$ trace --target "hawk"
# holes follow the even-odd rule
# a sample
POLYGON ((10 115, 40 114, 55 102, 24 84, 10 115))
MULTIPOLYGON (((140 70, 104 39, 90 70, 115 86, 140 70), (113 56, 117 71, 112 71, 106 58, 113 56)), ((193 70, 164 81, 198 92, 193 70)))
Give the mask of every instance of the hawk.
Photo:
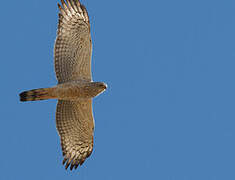
POLYGON ((92 153, 93 147, 93 140, 94 124, 92 108, 92 98, 103 92, 108 87, 104 82, 92 82, 91 67, 92 43, 91 39, 89 18, 85 6, 81 4, 79 0, 61 0, 61 5, 58 3, 59 11, 59 18, 57 35, 54 47, 54 64, 56 75, 58 81, 58 85, 48 88, 34 89, 20 93, 20 101, 31 101, 51 99, 58 99, 56 114, 56 125, 60 138, 64 158, 63 163, 66 169, 70 166, 71 171, 84 163, 85 159, 92 153))

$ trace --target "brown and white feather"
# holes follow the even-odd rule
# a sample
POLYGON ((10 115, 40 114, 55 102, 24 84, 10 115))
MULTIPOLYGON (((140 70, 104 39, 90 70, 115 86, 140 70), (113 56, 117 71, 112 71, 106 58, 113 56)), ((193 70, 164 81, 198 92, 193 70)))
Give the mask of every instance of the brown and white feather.
POLYGON ((80 165, 82 165, 86 158, 92 153, 93 147, 93 140, 94 124, 92 108, 92 98, 95 97, 104 91, 108 86, 102 82, 93 82, 91 72, 91 63, 92 45, 90 31, 90 26, 88 14, 85 7, 81 4, 79 0, 61 0, 61 5, 58 4, 60 10, 58 27, 54 50, 54 62, 56 75, 58 82, 57 86, 46 88, 34 89, 20 93, 20 101, 33 101, 51 99, 58 99, 56 114, 56 125, 60 138, 64 159, 63 164, 65 164, 66 170, 70 165, 70 169, 76 168, 80 165))
POLYGON ((89 100, 67 101, 63 100, 59 100, 57 105, 56 116, 56 126, 60 136, 62 149, 64 157, 63 165, 66 163, 66 170, 70 166, 71 171, 75 166, 75 169, 84 162, 87 157, 92 153, 93 145, 93 134, 94 126, 92 110, 92 101, 90 98, 89 100))
MULTIPOLYGON (((61 0, 61 5, 57 4, 60 10, 57 36, 54 49, 54 58, 55 70, 58 82, 58 84, 62 84, 78 80, 90 82, 92 81, 91 70, 91 63, 92 45, 90 31, 90 25, 87 10, 78 0, 68 0, 65 2, 61 0)), ((60 136, 62 149, 64 157, 63 163, 66 163, 66 169, 70 166, 71 171, 75 166, 75 169, 84 162, 87 157, 91 154, 93 147, 93 132, 94 126, 92 110, 92 99, 81 99, 76 101, 60 100, 58 101, 56 115, 56 125, 60 136)))
POLYGON ((90 81, 92 80, 91 73, 91 64, 92 44, 90 32, 90 26, 88 14, 85 7, 81 4, 80 4, 79 0, 67 0, 67 3, 61 0, 61 4, 62 5, 58 4, 59 10, 60 8, 57 36, 54 49, 54 60, 55 70, 57 78, 59 84, 62 83, 67 82, 71 80, 81 80, 90 81))

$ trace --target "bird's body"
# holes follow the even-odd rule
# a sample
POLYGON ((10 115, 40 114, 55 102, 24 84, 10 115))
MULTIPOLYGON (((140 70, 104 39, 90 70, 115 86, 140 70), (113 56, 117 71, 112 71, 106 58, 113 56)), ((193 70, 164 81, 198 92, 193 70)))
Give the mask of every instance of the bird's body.
POLYGON ((57 86, 48 88, 43 88, 22 92, 20 96, 21 97, 20 101, 29 101, 42 100, 53 99, 66 100, 70 100, 75 101, 81 99, 85 99, 92 98, 103 92, 106 89, 107 85, 101 82, 89 82, 73 81, 65 83, 59 84, 57 86))
POLYGON ((66 163, 66 169, 70 166, 71 171, 75 166, 75 169, 84 162, 87 157, 91 154, 93 147, 93 139, 94 123, 92 109, 92 98, 104 91, 108 86, 102 82, 93 82, 91 74, 91 61, 92 45, 90 31, 90 26, 88 14, 85 7, 77 0, 67 0, 67 3, 61 0, 61 5, 58 4, 60 10, 57 36, 54 49, 54 56, 55 70, 58 83, 56 86, 48 88, 43 88, 22 92, 20 95, 20 101, 30 101, 52 99, 58 99, 56 114, 56 126, 60 136, 62 149, 64 158, 63 164, 66 163))

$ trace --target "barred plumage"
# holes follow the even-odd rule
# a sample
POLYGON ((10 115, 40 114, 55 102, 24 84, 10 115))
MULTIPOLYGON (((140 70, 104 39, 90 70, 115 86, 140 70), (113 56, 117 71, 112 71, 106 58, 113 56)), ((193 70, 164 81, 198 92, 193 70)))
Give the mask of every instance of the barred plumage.
POLYGON ((77 80, 78 77, 83 80, 90 81, 92 80, 91 75, 91 59, 92 47, 90 31, 90 27, 88 15, 86 10, 84 6, 82 6, 78 0, 72 1, 74 0, 68 0, 66 4, 63 0, 61 1, 62 7, 58 4, 60 11, 56 42, 55 44, 54 51, 55 69, 57 78, 59 83, 66 82, 72 80, 77 80))
POLYGON ((30 101, 50 99, 58 99, 56 114, 56 126, 60 136, 62 149, 64 158, 63 163, 66 169, 70 166, 70 169, 76 168, 84 163, 85 159, 92 153, 93 147, 93 139, 94 123, 92 109, 92 98, 96 96, 105 90, 107 86, 105 83, 99 82, 92 82, 91 69, 91 61, 92 45, 90 31, 90 26, 88 14, 86 8, 81 4, 79 0, 61 0, 61 5, 58 3, 59 11, 59 18, 56 42, 54 48, 54 62, 56 75, 58 82, 57 86, 49 88, 44 88, 27 91, 20 93, 20 101, 30 101))

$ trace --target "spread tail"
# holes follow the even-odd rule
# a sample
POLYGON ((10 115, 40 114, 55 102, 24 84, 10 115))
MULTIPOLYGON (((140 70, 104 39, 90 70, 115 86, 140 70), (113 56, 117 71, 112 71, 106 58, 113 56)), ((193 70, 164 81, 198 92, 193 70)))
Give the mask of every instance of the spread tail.
POLYGON ((52 95, 54 88, 41 88, 39 89, 35 89, 27 91, 22 92, 19 96, 20 96, 20 101, 32 101, 43 100, 56 98, 52 95))

